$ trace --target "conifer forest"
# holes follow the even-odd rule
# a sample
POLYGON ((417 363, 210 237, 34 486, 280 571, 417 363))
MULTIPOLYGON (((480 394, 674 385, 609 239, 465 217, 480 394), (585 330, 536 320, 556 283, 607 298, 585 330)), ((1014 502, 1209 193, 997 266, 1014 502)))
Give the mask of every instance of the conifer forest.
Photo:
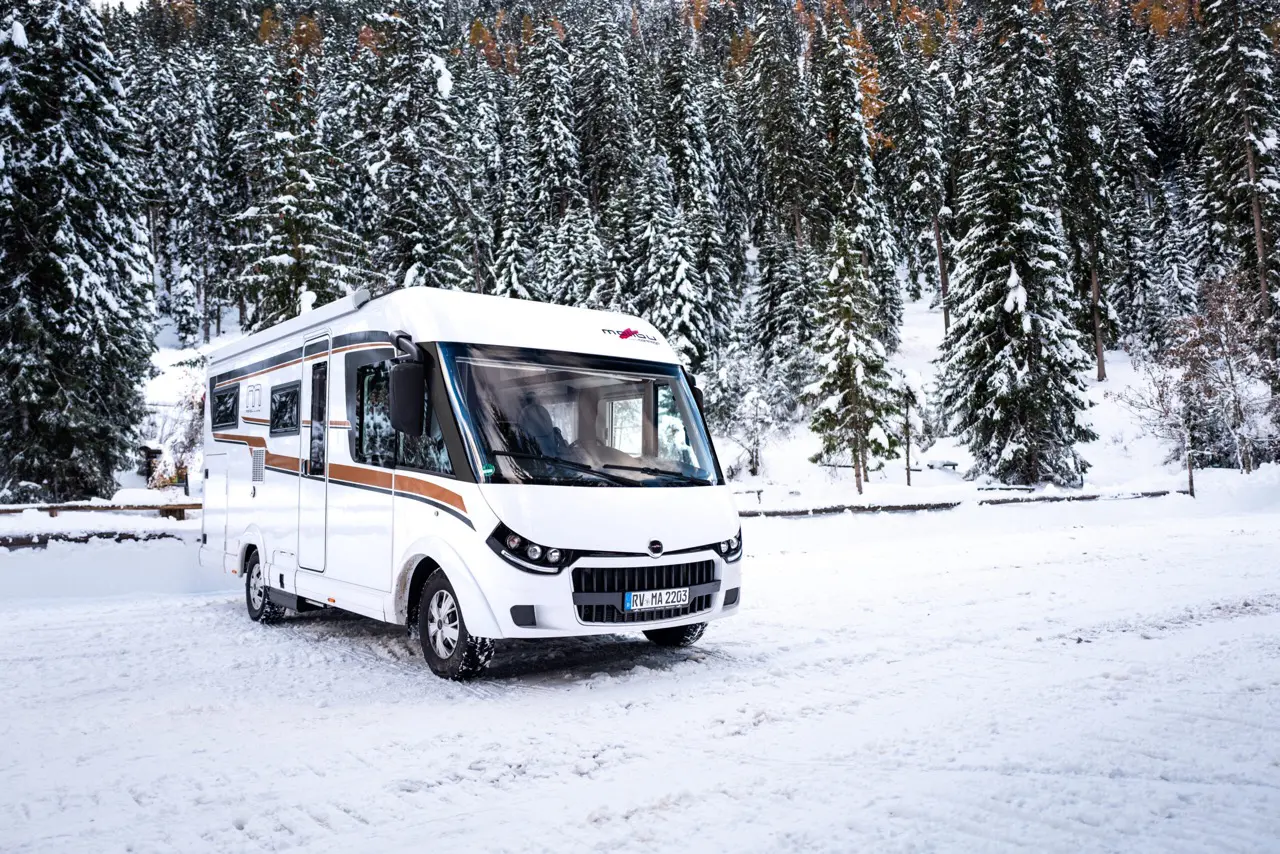
POLYGON ((171 327, 184 345, 202 345, 229 328, 259 329, 295 315, 308 292, 319 305, 359 288, 436 287, 624 311, 652 320, 701 381, 714 429, 752 448, 751 467, 771 435, 803 422, 822 437, 825 458, 846 460, 861 476, 899 453, 904 416, 922 437, 959 436, 975 460, 971 474, 1013 484, 1079 485, 1088 467, 1085 386, 1102 380, 1118 349, 1143 362, 1151 384, 1125 402, 1170 439, 1171 455, 1248 470, 1277 457, 1277 300, 1280 284, 1280 0, 532 0, 323 0, 297 5, 227 0, 145 0, 135 9, 72 0, 0 0, 0 500, 68 499, 110 493, 114 472, 130 464, 158 327, 171 327), (891 368, 906 304, 925 298, 938 308, 937 377, 916 385, 891 368))

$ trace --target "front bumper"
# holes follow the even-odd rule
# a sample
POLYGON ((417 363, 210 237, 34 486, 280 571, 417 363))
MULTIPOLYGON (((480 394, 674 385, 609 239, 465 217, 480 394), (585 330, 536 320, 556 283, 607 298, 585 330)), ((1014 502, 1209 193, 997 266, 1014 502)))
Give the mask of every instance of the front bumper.
POLYGON ((481 584, 504 638, 533 638, 609 634, 705 622, 736 613, 739 598, 726 607, 725 594, 740 589, 742 560, 727 564, 713 549, 655 559, 644 557, 585 557, 554 575, 540 575, 515 569, 493 556, 498 565, 486 567, 490 572, 502 574, 492 584, 481 584), (636 612, 622 612, 622 600, 627 591, 686 587, 690 588, 690 607, 636 612), (582 570, 589 569, 596 578, 609 578, 607 583, 584 583, 582 570), (698 564, 709 564, 709 571, 697 572, 690 568, 698 564))

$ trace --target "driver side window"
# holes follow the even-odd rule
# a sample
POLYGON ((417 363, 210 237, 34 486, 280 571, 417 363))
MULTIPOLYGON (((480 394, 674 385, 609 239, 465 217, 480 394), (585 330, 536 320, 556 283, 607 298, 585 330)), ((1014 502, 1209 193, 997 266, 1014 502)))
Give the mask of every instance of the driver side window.
POLYGON ((432 409, 429 396, 425 402, 424 422, 425 428, 423 437, 413 437, 400 434, 398 464, 423 471, 451 475, 455 474, 439 423, 432 409))

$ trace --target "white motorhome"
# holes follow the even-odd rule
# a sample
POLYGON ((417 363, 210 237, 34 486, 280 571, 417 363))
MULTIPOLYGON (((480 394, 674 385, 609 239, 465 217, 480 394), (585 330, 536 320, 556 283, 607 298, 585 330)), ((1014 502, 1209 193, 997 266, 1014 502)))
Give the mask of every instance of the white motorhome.
POLYGON ((742 544, 739 520, 704 422, 700 392, 660 332, 639 317, 426 288, 410 288, 372 300, 362 291, 224 347, 210 357, 205 418, 205 478, 201 562, 244 577, 249 616, 271 623, 288 611, 337 608, 417 630, 431 670, 447 678, 471 677, 488 664, 495 639, 573 636, 639 630, 660 645, 687 645, 699 639, 707 621, 734 613, 739 603, 742 544))

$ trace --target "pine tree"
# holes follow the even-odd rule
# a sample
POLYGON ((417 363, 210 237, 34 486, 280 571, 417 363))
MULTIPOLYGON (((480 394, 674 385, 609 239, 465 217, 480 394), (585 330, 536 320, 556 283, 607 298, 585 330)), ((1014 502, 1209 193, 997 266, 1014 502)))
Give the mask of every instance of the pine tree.
POLYGON ((30 0, 0 16, 0 227, 0 446, 0 501, 67 500, 112 494, 115 473, 133 462, 135 433, 145 414, 141 385, 151 369, 153 307, 149 295, 147 246, 134 175, 126 154, 133 134, 117 66, 105 42, 101 21, 88 0, 30 0))
POLYGON ((336 161, 322 143, 315 115, 316 105, 312 62, 319 52, 320 34, 315 20, 302 15, 291 31, 280 30, 271 44, 274 55, 266 81, 267 124, 262 152, 267 159, 254 204, 237 218, 248 240, 240 248, 244 262, 240 278, 248 290, 257 296, 251 324, 259 330, 297 315, 304 292, 314 294, 317 306, 341 297, 362 283, 363 251, 359 238, 339 225, 337 183, 333 177, 336 161))
POLYGON ((507 119, 500 148, 500 201, 496 204, 495 227, 494 293, 501 296, 526 299, 537 298, 541 293, 532 268, 531 224, 529 218, 531 191, 528 185, 529 174, 528 141, 523 115, 513 94, 507 98, 507 119))
POLYGON ((875 294, 854 234, 841 223, 835 225, 830 270, 823 282, 816 343, 819 378, 805 390, 814 406, 810 424, 822 441, 822 450, 815 460, 851 460, 859 494, 873 464, 896 457, 900 441, 892 421, 899 407, 893 379, 887 366, 885 349, 877 337, 875 294))
POLYGON ((828 21, 820 72, 821 80, 822 123, 827 140, 827 173, 831 176, 827 205, 833 218, 847 227, 873 289, 875 305, 877 334, 890 352, 897 349, 903 308, 901 290, 897 277, 899 251, 890 226, 888 212, 872 157, 864 100, 863 83, 850 25, 840 14, 833 14, 828 21))
POLYGON ((742 85, 744 102, 745 143, 751 163, 748 167, 756 176, 752 190, 756 218, 752 232, 758 233, 767 218, 788 231, 798 245, 810 238, 809 218, 815 211, 817 194, 822 181, 818 172, 817 141, 813 126, 805 119, 806 83, 800 76, 798 57, 800 53, 798 35, 789 23, 788 6, 773 0, 765 0, 760 6, 752 33, 754 37, 742 85))
POLYGON ((798 246, 780 226, 766 226, 759 259, 760 273, 751 298, 751 338, 759 353, 759 368, 763 374, 759 386, 766 399, 766 407, 776 414, 775 418, 793 417, 799 410, 800 392, 811 375, 810 341, 814 330, 817 279, 814 275, 814 259, 807 245, 798 246))
POLYGON ((385 37, 379 128, 381 139, 372 156, 378 167, 378 181, 385 217, 378 230, 382 236, 375 255, 376 265, 387 273, 391 287, 427 286, 456 288, 469 279, 469 270, 459 258, 467 255, 460 245, 459 222, 474 215, 459 179, 466 169, 456 161, 457 120, 451 101, 454 83, 448 64, 441 5, 433 0, 411 0, 396 4, 393 11, 374 15, 374 24, 385 37))
POLYGON ((1068 273, 1089 309, 1086 317, 1079 318, 1078 328, 1091 332, 1099 382, 1106 380, 1105 359, 1106 343, 1113 335, 1110 306, 1105 297, 1103 277, 1113 249, 1109 241, 1115 230, 1114 209, 1108 163, 1109 140, 1105 134, 1114 130, 1107 122, 1107 107, 1112 94, 1107 83, 1106 40, 1098 6, 1090 0, 1057 0, 1053 7, 1055 51, 1060 111, 1060 137, 1056 154, 1061 158, 1063 175, 1062 217, 1068 250, 1068 273))
POLYGON ((971 163, 961 203, 969 230, 958 247, 955 319, 942 348, 946 384, 941 397, 957 431, 976 459, 969 476, 991 475, 1004 482, 1028 484, 1049 481, 1064 485, 1079 485, 1087 466, 1075 446, 1096 437, 1078 418, 1087 405, 1079 372, 1088 364, 1070 317, 1077 304, 1066 280, 1066 253, 1054 213, 1060 192, 1052 167, 1057 137, 1053 111, 1054 81, 1043 34, 1048 22, 1028 0, 998 0, 988 9, 981 44, 984 72, 978 84, 985 112, 969 142, 971 163))
POLYGON ((579 146, 574 130, 575 124, 570 57, 564 42, 563 27, 555 19, 543 18, 534 28, 527 59, 521 71, 520 89, 529 130, 533 209, 538 223, 555 225, 582 193, 579 146))
POLYGON ((1280 199, 1280 99, 1275 84, 1280 71, 1272 35, 1277 9, 1272 0, 1210 0, 1200 6, 1200 15, 1192 35, 1194 53, 1180 90, 1183 111, 1194 123, 1193 139, 1203 166, 1199 203, 1212 220, 1216 241, 1222 243, 1232 269, 1249 270, 1258 300, 1259 317, 1267 321, 1273 316, 1277 275, 1274 242, 1280 199))
POLYGON ((598 12, 599 19, 592 25, 583 42, 582 55, 574 80, 577 136, 581 146, 581 167, 586 196, 594 209, 601 210, 607 207, 615 191, 623 186, 635 175, 640 149, 632 64, 620 24, 609 14, 598 12))
POLYGON ((883 151, 889 201, 894 202, 899 240, 908 269, 908 286, 914 299, 924 291, 938 291, 948 263, 943 233, 944 180, 943 115, 946 87, 938 70, 931 69, 923 46, 925 21, 911 13, 902 20, 886 19, 880 22, 879 84, 884 106, 876 120, 881 133, 893 142, 883 151))
POLYGON ((634 274, 632 310, 650 320, 665 336, 687 366, 697 373, 708 352, 707 336, 709 325, 706 297, 696 272, 692 237, 676 200, 674 181, 665 157, 655 153, 648 158, 635 202, 635 233, 630 255, 640 261, 634 274))

